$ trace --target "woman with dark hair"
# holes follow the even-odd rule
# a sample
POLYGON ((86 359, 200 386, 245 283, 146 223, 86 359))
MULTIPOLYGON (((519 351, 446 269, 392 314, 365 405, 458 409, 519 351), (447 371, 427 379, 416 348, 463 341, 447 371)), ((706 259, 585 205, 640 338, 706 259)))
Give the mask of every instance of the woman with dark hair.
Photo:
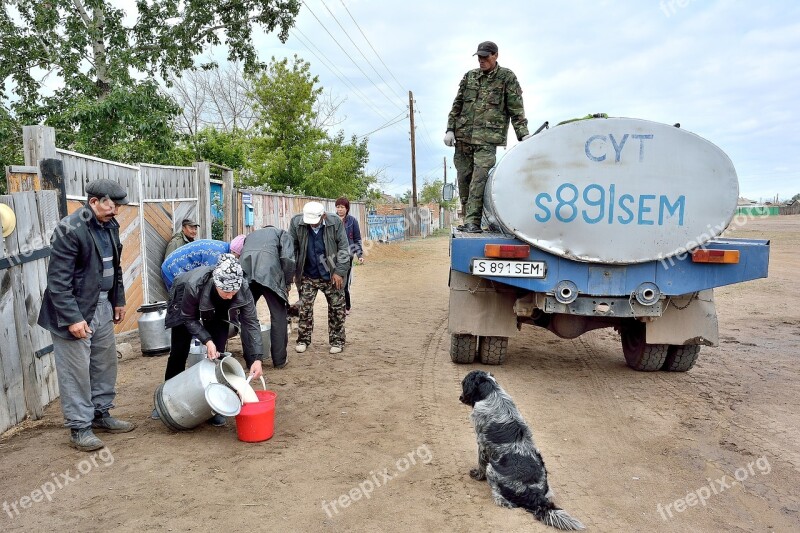
MULTIPOLYGON (((359 264, 363 264, 364 260, 363 254, 362 239, 359 226, 357 219, 349 214, 350 208, 350 201, 345 197, 339 197, 335 203, 337 215, 341 218, 344 224, 349 243, 349 248, 351 256, 351 265, 353 257, 357 257, 359 264)), ((350 287, 353 277, 353 269, 351 266, 345 285, 346 311, 346 315, 350 315, 351 303, 350 287)))

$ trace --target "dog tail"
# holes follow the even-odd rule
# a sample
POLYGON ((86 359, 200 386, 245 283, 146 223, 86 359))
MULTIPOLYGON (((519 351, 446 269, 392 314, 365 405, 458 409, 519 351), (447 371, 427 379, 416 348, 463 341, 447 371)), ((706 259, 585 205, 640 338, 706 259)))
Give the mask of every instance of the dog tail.
POLYGON ((582 530, 586 527, 577 519, 568 514, 565 510, 559 508, 550 502, 544 507, 539 507, 535 509, 526 509, 540 521, 545 524, 561 530, 582 530))
POLYGON ((521 507, 533 515, 538 520, 549 526, 562 530, 582 530, 586 528, 579 520, 571 516, 565 511, 557 506, 541 492, 530 487, 526 487, 520 494, 501 483, 498 487, 501 496, 514 506, 521 507))

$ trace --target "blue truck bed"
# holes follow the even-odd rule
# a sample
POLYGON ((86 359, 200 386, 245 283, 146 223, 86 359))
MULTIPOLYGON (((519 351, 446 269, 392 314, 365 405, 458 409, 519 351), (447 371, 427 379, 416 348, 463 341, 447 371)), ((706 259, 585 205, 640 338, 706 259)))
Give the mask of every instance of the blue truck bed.
MULTIPOLYGON (((552 293, 559 281, 568 280, 576 284, 580 294, 604 296, 630 296, 643 282, 655 283, 664 296, 676 296, 764 277, 768 275, 769 240, 720 238, 707 242, 703 247, 710 250, 739 250, 741 260, 736 264, 694 263, 690 254, 642 263, 625 265, 589 263, 569 259, 532 247, 528 260, 546 262, 546 275, 543 279, 509 277, 480 276, 508 285, 535 292, 552 293)), ((502 233, 469 234, 453 230, 451 241, 451 269, 471 275, 472 258, 484 258, 484 245, 489 244, 527 244, 516 238, 502 233)))

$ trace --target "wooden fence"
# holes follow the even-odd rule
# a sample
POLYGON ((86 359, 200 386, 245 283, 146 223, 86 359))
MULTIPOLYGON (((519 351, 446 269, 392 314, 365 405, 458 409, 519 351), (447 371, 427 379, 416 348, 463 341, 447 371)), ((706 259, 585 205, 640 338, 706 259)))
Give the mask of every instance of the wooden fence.
MULTIPOLYGON (((122 264, 128 312, 124 321, 115 328, 116 334, 137 329, 140 315, 136 310, 142 304, 167 299, 159 272, 166 243, 185 217, 199 221, 199 238, 211 238, 211 166, 222 178, 225 239, 271 224, 286 229, 293 215, 300 212, 308 200, 322 201, 329 212, 335 212, 335 200, 234 189, 232 170, 204 162, 185 167, 146 165, 128 165, 56 148, 54 128, 42 126, 25 126, 23 132, 25 166, 7 168, 9 190, 19 192, 0 199, 16 211, 17 229, 5 239, 0 254, 0 405, 0 433, 30 416, 36 420, 41 417, 43 407, 59 396, 50 334, 36 325, 46 281, 50 237, 60 218, 76 210, 86 201, 85 186, 90 181, 103 178, 118 182, 127 190, 130 205, 122 206, 117 217, 123 247, 122 264)), ((352 201, 351 214, 358 219, 364 238, 368 239, 365 204, 352 201)))
POLYGON ((59 220, 57 193, 50 191, 35 192, 22 192, 0 197, 0 201, 12 208, 16 216, 16 229, 4 239, 0 248, 0 433, 25 419, 29 414, 34 418, 40 418, 44 407, 59 395, 50 333, 36 325, 46 284, 46 275, 49 258, 49 237, 59 220))

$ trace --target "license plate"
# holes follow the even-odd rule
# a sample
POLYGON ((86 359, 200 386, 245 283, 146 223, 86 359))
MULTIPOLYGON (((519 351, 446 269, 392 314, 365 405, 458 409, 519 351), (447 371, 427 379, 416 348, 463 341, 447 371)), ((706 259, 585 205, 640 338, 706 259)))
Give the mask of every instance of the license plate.
POLYGON ((472 264, 472 274, 476 275, 506 277, 544 278, 546 274, 546 264, 542 261, 518 261, 487 259, 473 259, 472 264))

